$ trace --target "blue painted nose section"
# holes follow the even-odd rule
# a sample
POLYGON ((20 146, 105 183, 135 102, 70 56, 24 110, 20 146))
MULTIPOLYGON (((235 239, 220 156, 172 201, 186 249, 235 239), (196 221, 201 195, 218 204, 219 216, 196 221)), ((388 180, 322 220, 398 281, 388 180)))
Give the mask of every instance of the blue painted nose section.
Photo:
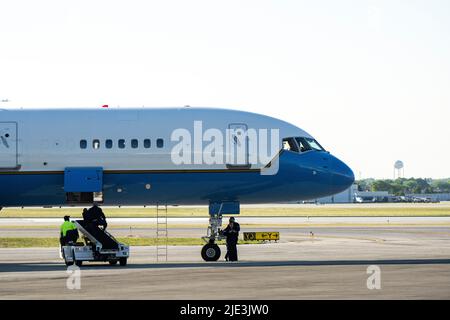
POLYGON ((330 166, 331 182, 331 186, 332 192, 336 194, 345 190, 351 186, 355 182, 355 177, 353 172, 345 163, 334 156, 330 155, 330 166))

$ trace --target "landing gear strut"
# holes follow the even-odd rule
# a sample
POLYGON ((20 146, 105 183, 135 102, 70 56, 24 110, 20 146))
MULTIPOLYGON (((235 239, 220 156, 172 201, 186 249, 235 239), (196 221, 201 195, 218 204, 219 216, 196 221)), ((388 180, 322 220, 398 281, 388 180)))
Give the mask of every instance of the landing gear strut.
POLYGON ((221 252, 220 247, 215 243, 216 239, 218 241, 224 239, 225 237, 221 235, 222 218, 222 214, 215 214, 210 216, 208 229, 207 232, 207 236, 201 237, 208 243, 202 247, 201 254, 202 258, 206 261, 216 261, 220 258, 221 252))

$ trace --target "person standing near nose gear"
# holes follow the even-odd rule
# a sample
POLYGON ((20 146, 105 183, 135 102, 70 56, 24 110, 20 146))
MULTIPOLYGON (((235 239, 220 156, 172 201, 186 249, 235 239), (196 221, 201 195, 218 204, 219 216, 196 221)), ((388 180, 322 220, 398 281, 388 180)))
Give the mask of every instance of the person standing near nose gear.
POLYGON ((240 227, 239 223, 235 222, 235 218, 234 217, 230 217, 228 226, 223 230, 223 235, 226 236, 227 250, 227 252, 225 258, 228 261, 238 261, 237 246, 240 227))

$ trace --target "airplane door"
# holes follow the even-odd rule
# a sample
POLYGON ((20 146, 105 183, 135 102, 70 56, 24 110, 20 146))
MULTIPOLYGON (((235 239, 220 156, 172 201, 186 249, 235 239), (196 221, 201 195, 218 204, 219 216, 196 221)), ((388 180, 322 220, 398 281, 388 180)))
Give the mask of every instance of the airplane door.
POLYGON ((228 148, 227 152, 228 156, 227 163, 227 167, 249 167, 249 151, 247 131, 247 124, 238 123, 236 124, 230 124, 228 127, 228 135, 227 142, 228 148))
POLYGON ((12 169, 17 168, 17 122, 0 122, 0 169, 12 169))

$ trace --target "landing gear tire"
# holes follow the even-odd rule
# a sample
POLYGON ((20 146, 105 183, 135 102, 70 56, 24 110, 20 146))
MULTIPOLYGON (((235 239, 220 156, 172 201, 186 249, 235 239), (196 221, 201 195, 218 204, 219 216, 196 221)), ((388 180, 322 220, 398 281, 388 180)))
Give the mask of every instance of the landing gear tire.
POLYGON ((221 252, 221 251, 218 245, 216 244, 209 244, 211 243, 204 245, 201 251, 201 255, 204 260, 207 261, 216 261, 220 258, 221 252))

